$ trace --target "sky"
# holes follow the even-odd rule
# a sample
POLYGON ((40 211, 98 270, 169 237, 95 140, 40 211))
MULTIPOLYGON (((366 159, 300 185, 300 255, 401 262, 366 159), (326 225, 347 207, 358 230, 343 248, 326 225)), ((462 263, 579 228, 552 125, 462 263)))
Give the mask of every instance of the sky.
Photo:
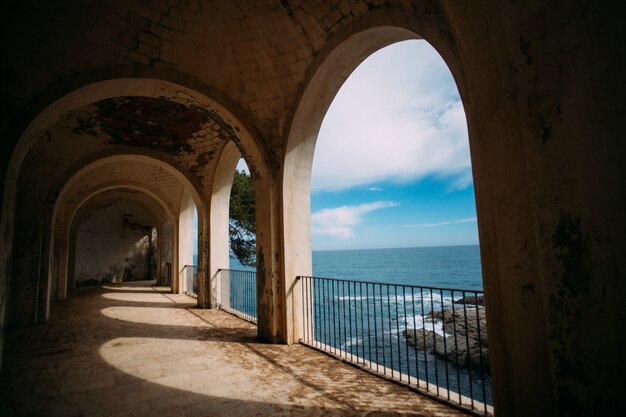
POLYGON ((476 214, 465 113, 456 86, 447 66, 435 50, 425 40, 412 40, 391 45, 378 51, 365 60, 348 78, 335 97, 324 119, 317 139, 312 173, 311 218, 313 250, 358 249, 478 244, 476 214))

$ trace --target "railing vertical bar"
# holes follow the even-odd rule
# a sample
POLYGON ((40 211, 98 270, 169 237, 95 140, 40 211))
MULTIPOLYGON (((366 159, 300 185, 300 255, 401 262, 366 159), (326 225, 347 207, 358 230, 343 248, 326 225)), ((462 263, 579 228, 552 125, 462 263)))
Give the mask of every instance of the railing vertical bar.
MULTIPOLYGON (((372 367, 372 352, 371 333, 370 329, 371 329, 370 319, 371 315, 370 313, 369 296, 369 288, 370 284, 366 283, 366 296, 367 312, 368 334, 368 353, 369 351, 368 359, 370 366, 370 370, 372 367)), ((376 361, 378 360, 377 347, 376 349, 376 361)), ((377 334, 375 328, 374 332, 375 336, 377 334)), ((375 295, 373 298, 373 303, 375 300, 375 295)), ((374 313, 375 311, 375 304, 374 306, 374 313)))
POLYGON ((443 289, 439 289, 441 303, 442 327, 443 338, 444 354, 444 360, 445 376, 447 395, 447 399, 450 400, 450 386, 449 375, 448 360, 446 359, 448 355, 447 346, 447 340, 445 330, 445 311, 443 289))
POLYGON ((382 285, 379 285, 380 304, 381 314, 381 332, 382 348, 383 372, 386 376, 386 353, 384 336, 385 332, 384 323, 384 312, 382 289, 382 285))
MULTIPOLYGON (((349 342, 347 335, 347 328, 350 323, 346 323, 346 301, 349 301, 349 295, 349 293, 346 299, 346 282, 342 281, 343 298, 342 301, 343 317, 343 321, 344 345, 345 349, 343 349, 345 358, 347 358, 348 351, 347 350, 349 342)), ((348 303, 349 308, 349 302, 348 303)))
POLYGON ((482 388, 482 400, 483 404, 487 404, 486 395, 485 379, 484 370, 483 356, 482 345, 482 335, 480 323, 480 314, 478 297, 478 293, 474 292, 475 307, 476 311, 477 331, 479 354, 480 379, 482 388))
MULTIPOLYGON (((433 348, 436 353, 436 333, 434 315, 435 310, 434 307, 433 289, 431 287, 430 291, 430 295, 431 311, 430 310, 432 327, 433 337, 433 348)), ((439 379, 437 361, 437 356, 436 354, 432 356, 434 360, 435 382, 435 386, 437 395, 439 395, 439 379)))
MULTIPOLYGON (((363 312, 363 293, 362 282, 359 282, 359 293, 361 297, 360 300, 360 315, 361 323, 362 343, 361 342, 362 357, 364 362, 364 364, 366 359, 365 354, 365 337, 364 337, 366 333, 364 325, 363 312)), ((369 328, 367 331, 369 332, 369 328)))
POLYGON ((393 356, 392 325, 391 320, 392 322, 391 315, 391 308, 390 293, 389 284, 386 285, 387 301, 387 306, 388 314, 387 316, 389 328, 389 340, 390 344, 389 348, 390 352, 391 367, 390 365, 391 374, 392 379, 394 375, 394 370, 393 363, 394 365, 393 356))
MULTIPOLYGON (((356 283, 352 283, 353 290, 352 291, 353 294, 352 299, 354 302, 354 327, 355 333, 354 337, 350 336, 355 340, 355 345, 356 355, 354 356, 358 357, 359 351, 359 344, 358 329, 357 306, 356 283)), ((347 287, 350 289, 350 282, 347 287)), ((352 323, 352 314, 350 319, 352 323)), ((351 334, 352 332, 352 326, 351 328, 351 334)), ((351 354, 353 354, 351 348, 351 354)))
POLYGON ((299 277, 295 278, 300 280, 301 290, 301 297, 302 303, 304 306, 304 311, 300 312, 302 313, 302 331, 303 335, 302 339, 306 342, 308 342, 306 335, 306 315, 309 310, 309 307, 307 301, 306 303, 306 299, 304 287, 304 280, 299 277))
POLYGON ((310 285, 314 282, 311 278, 307 277, 306 282, 307 304, 311 307, 311 311, 307 313, 307 336, 310 344, 315 338, 314 332, 317 325, 315 322, 315 314, 317 313, 317 309, 314 304, 315 300, 313 293, 313 287, 310 285))
MULTIPOLYGON (((415 361, 415 366, 416 384, 419 388, 420 386, 419 361, 417 350, 417 320, 415 310, 415 296, 413 287, 411 287, 412 313, 413 321, 413 345, 414 349, 413 350, 415 361)), ((408 342, 407 345, 408 348, 408 342)))
POLYGON ((333 306, 331 292, 331 286, 330 288, 331 282, 329 281, 324 281, 327 295, 328 306, 327 309, 327 323, 328 327, 327 332, 327 341, 326 345, 331 347, 334 340, 334 327, 331 328, 331 323, 333 319, 331 315, 331 310, 333 306))
MULTIPOLYGON (((316 280, 317 284, 317 290, 315 290, 319 292, 319 299, 321 315, 322 315, 321 320, 322 323, 321 326, 320 342, 316 345, 321 348, 321 344, 326 344, 327 332, 327 320, 326 307, 328 303, 325 301, 326 293, 323 280, 316 280)), ((314 286, 315 289, 315 283, 314 286)))
POLYGON ((379 367, 379 365, 380 361, 378 357, 378 319, 377 317, 378 313, 376 310, 376 288, 373 283, 372 286, 372 293, 373 297, 372 302, 374 305, 374 341, 375 345, 374 345, 376 352, 376 370, 378 373, 379 367))
POLYGON ((421 311, 422 323, 422 337, 424 361, 425 370, 426 388, 429 393, 430 391, 429 368, 426 345, 426 341, 425 326, 426 328, 425 319, 424 301, 423 296, 423 288, 420 288, 421 311))
MULTIPOLYGON (((402 285, 403 307, 404 317, 405 337, 408 342, 408 324, 406 294, 406 287, 402 285)), ((410 383, 410 369, 409 344, 405 342, 406 354, 406 365, 408 381, 406 382, 410 383)))
POLYGON ((309 302, 311 309, 309 317, 310 328, 309 329, 310 343, 314 344, 316 340, 316 333, 320 327, 317 318, 320 315, 317 303, 318 296, 315 292, 314 283, 315 282, 311 277, 307 277, 307 287, 309 302))
POLYGON ((332 316, 333 320, 333 345, 335 349, 335 355, 337 352, 337 327, 336 329, 337 323, 337 317, 335 305, 336 305, 335 288, 335 283, 338 281, 332 281, 332 302, 333 312, 332 316))
POLYGON ((342 355, 342 324, 345 324, 341 319, 342 307, 340 293, 341 281, 336 281, 336 294, 335 300, 337 308, 337 314, 335 318, 338 326, 338 331, 337 335, 338 339, 336 347, 339 353, 340 358, 342 355))
MULTIPOLYGON (((459 393, 462 392, 460 371, 459 360, 458 338, 456 322, 456 309, 455 302, 454 291, 451 292, 452 302, 452 309, 453 331, 455 351, 455 359, 457 379, 457 388, 459 393)), ((459 404, 462 404, 461 394, 459 396, 459 404)))
POLYGON ((309 300, 311 306, 311 310, 310 314, 309 319, 310 326, 309 331, 310 342, 313 342, 315 339, 315 332, 318 327, 319 329, 319 324, 316 322, 315 318, 318 314, 319 316, 318 309, 315 305, 317 297, 316 293, 314 296, 314 289, 312 285, 313 281, 310 277, 307 280, 307 288, 309 300))
POLYGON ((398 308, 399 310, 398 287, 394 286, 395 305, 396 325, 396 332, 398 359, 398 366, 399 378, 402 382, 402 362, 400 344, 400 338, 399 319, 399 315, 398 308))
MULTIPOLYGON (((467 364, 470 365, 469 338, 469 330, 468 323, 466 302, 464 301, 463 305, 464 313, 464 321, 466 340, 466 356, 467 364)), ((471 408, 474 409, 473 386, 472 373, 470 368, 468 374, 469 387, 471 402, 471 408)), ((467 300, 466 293, 464 290, 462 294, 464 300, 467 300)))

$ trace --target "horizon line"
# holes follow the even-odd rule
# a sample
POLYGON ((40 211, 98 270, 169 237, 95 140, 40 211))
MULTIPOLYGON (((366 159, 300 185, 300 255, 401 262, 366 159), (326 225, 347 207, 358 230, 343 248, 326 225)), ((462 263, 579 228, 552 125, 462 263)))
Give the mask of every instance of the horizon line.
POLYGON ((378 248, 353 248, 331 249, 313 249, 312 252, 338 251, 343 251, 366 250, 380 250, 403 249, 430 248, 450 247, 473 246, 480 246, 480 243, 470 243, 466 244, 460 244, 446 245, 448 244, 440 245, 415 246, 384 247, 378 248))

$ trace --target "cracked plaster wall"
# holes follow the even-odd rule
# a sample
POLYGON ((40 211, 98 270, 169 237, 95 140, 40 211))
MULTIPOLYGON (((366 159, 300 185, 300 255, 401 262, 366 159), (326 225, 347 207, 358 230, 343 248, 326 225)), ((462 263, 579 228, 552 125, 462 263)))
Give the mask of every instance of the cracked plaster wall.
POLYGON ((77 231, 75 277, 78 286, 84 281, 91 280, 113 282, 153 279, 152 268, 156 261, 156 250, 152 240, 152 233, 155 223, 150 214, 137 205, 127 202, 116 202, 98 207, 82 222, 77 231))

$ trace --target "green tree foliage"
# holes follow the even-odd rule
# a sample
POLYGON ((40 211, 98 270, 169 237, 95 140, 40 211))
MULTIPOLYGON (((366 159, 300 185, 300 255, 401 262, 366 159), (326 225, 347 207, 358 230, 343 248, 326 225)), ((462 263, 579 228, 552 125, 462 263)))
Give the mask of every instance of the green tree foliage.
POLYGON ((256 264, 256 243, 255 220, 255 194, 254 189, 250 175, 244 172, 236 170, 231 191, 229 219, 230 250, 231 256, 237 258, 242 265, 253 266, 256 264))

